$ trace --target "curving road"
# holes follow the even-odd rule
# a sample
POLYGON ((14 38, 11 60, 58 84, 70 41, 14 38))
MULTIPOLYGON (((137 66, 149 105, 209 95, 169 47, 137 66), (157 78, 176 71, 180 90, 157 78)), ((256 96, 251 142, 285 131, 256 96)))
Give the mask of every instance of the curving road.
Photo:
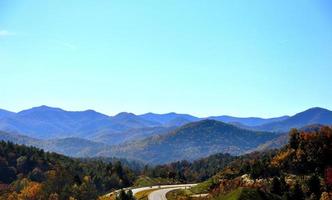
MULTIPOLYGON (((145 190, 156 189, 160 188, 160 190, 157 190, 150 193, 148 197, 148 200, 167 200, 166 197, 167 192, 178 189, 183 189, 197 185, 198 184, 180 184, 176 185, 164 185, 147 187, 133 188, 122 188, 125 190, 131 190, 133 193, 134 196, 137 193, 145 190)), ((117 190, 113 192, 106 195, 107 196, 118 192, 121 190, 117 190)))
POLYGON ((179 188, 183 187, 182 188, 195 186, 197 184, 179 184, 177 185, 169 185, 153 186, 149 187, 133 188, 134 189, 129 188, 127 189, 131 189, 134 195, 137 193, 145 190, 156 189, 161 188, 159 189, 172 188, 179 188))
POLYGON ((181 189, 185 189, 189 187, 195 186, 197 184, 187 184, 183 185, 178 185, 168 188, 158 190, 151 192, 148 196, 148 200, 167 200, 166 195, 169 192, 173 190, 181 189))

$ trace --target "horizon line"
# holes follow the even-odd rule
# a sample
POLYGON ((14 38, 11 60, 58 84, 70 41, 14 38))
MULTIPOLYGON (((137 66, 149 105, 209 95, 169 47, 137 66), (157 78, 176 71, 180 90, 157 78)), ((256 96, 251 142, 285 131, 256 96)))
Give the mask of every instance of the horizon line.
POLYGON ((282 117, 289 117, 308 110, 317 108, 320 109, 324 109, 330 111, 332 111, 330 109, 323 107, 318 106, 310 107, 306 109, 301 111, 297 111, 296 113, 292 114, 287 114, 271 117, 248 116, 240 116, 225 114, 217 115, 201 116, 193 114, 188 113, 184 113, 172 111, 163 113, 153 112, 152 111, 141 113, 140 114, 128 111, 123 111, 113 114, 107 114, 103 112, 98 111, 94 109, 88 108, 90 109, 73 110, 65 109, 60 107, 54 106, 49 106, 44 104, 39 106, 34 106, 30 108, 25 109, 18 111, 12 111, 8 109, 6 109, 0 108, 0 110, 1 110, 17 114, 23 111, 30 110, 36 108, 42 108, 42 107, 54 109, 59 109, 66 112, 82 112, 91 111, 105 115, 111 117, 113 117, 119 114, 123 113, 134 114, 135 116, 139 116, 147 114, 153 114, 160 115, 173 114, 171 113, 182 115, 188 115, 199 118, 203 119, 213 117, 219 117, 223 116, 227 117, 244 118, 251 118, 270 119, 282 117))

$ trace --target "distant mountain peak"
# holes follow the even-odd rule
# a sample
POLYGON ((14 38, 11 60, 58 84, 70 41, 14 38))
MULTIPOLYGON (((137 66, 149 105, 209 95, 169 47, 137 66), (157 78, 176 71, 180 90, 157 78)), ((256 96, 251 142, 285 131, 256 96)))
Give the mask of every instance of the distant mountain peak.
POLYGON ((59 110, 63 111, 61 108, 48 106, 46 105, 40 105, 42 106, 33 107, 30 109, 27 110, 59 110))
POLYGON ((317 107, 313 107, 302 112, 296 114, 285 120, 277 122, 265 124, 257 128, 260 130, 275 131, 282 132, 286 132, 290 130, 292 128, 299 128, 310 125, 315 124, 331 125, 332 123, 332 111, 329 110, 324 108, 317 107))
POLYGON ((0 108, 0 112, 15 113, 14 112, 3 109, 0 108))
POLYGON ((216 120, 210 119, 205 119, 195 122, 190 123, 193 124, 216 124, 214 123, 226 124, 224 123, 216 120))
POLYGON ((136 117, 136 115, 132 113, 128 112, 121 112, 114 116, 115 118, 124 117, 136 117))
POLYGON ((305 116, 308 115, 312 116, 324 114, 331 114, 332 112, 332 111, 329 110, 324 108, 318 107, 314 107, 312 108, 311 108, 302 112, 295 114, 293 117, 305 116))
POLYGON ((0 118, 9 117, 15 114, 14 112, 9 111, 2 109, 0 109, 0 118))
POLYGON ((148 112, 148 113, 143 114, 140 116, 150 116, 148 115, 155 116, 164 116, 167 115, 165 116, 170 115, 182 115, 175 112, 171 112, 162 114, 152 112, 148 112))
POLYGON ((330 110, 320 107, 311 107, 313 108, 309 108, 308 110, 302 111, 305 112, 309 112, 307 111, 316 112, 332 112, 330 110))
POLYGON ((174 112, 170 112, 165 114, 172 115, 177 115, 179 113, 174 112))
POLYGON ((251 117, 235 117, 227 115, 224 115, 220 116, 213 116, 206 118, 224 122, 226 123, 235 124, 238 126, 243 127, 252 127, 261 125, 272 122, 281 121, 286 119, 290 117, 289 116, 285 116, 270 118, 251 117))
MULTIPOLYGON (((92 114, 96 114, 105 115, 103 114, 91 109, 87 109, 89 110, 85 110, 81 112, 92 114)), ((78 112, 80 112, 79 110, 78 112)))
POLYGON ((35 107, 25 110, 20 111, 18 114, 21 114, 35 112, 48 112, 53 111, 51 112, 56 112, 65 111, 60 108, 52 107, 44 105, 41 106, 35 107))
POLYGON ((34 107, 31 109, 41 109, 52 110, 56 109, 57 110, 62 110, 62 109, 55 107, 53 107, 45 105, 41 105, 41 106, 34 107))
POLYGON ((224 122, 211 119, 203 119, 205 120, 195 121, 197 122, 192 122, 188 124, 183 126, 183 127, 190 126, 211 126, 216 125, 223 126, 232 127, 236 127, 233 125, 228 123, 224 123, 224 122))
POLYGON ((156 113, 150 112, 142 114, 143 115, 156 115, 156 113))
POLYGON ((92 109, 87 109, 89 110, 85 110, 85 112, 96 112, 96 111, 92 109))

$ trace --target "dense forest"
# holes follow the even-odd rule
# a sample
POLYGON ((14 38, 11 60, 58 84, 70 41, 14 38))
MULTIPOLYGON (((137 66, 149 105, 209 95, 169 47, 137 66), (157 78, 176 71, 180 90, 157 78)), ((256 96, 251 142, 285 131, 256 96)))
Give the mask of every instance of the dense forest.
MULTIPOLYGON (((155 166, 145 166, 139 162, 134 162, 113 158, 75 159, 53 153, 45 152, 37 148, 18 145, 8 142, 0 142, 0 199, 55 199, 97 199, 101 195, 113 190, 134 185, 140 177, 148 177, 157 180, 170 180, 166 183, 186 183, 203 182, 185 194, 208 192, 209 196, 204 198, 224 200, 232 199, 234 195, 240 197, 234 199, 245 199, 246 195, 253 195, 258 199, 282 199, 303 200, 308 199, 315 200, 331 198, 332 180, 332 127, 321 127, 316 129, 298 130, 294 129, 289 132, 289 143, 281 149, 271 150, 263 152, 256 152, 240 156, 232 156, 228 154, 217 154, 191 162, 181 161, 155 166)), ((191 198, 184 195, 183 198, 191 198)))
POLYGON ((286 146, 279 150, 272 150, 265 152, 257 152, 241 156, 231 162, 222 170, 206 182, 208 182, 208 190, 210 193, 209 197, 213 199, 225 200, 232 199, 245 199, 252 194, 257 199, 267 199, 300 200, 308 199, 312 200, 327 199, 332 199, 332 127, 321 127, 320 129, 314 130, 300 131, 296 129, 291 130, 289 134, 289 142, 286 146))
POLYGON ((113 189, 131 186, 136 176, 132 170, 122 165, 120 161, 110 162, 106 162, 95 160, 87 160, 83 161, 78 159, 73 159, 54 153, 49 153, 33 147, 28 147, 14 144, 10 142, 0 142, 0 199, 16 200, 19 199, 67 199, 76 200, 85 199, 97 199, 97 196, 113 189))
POLYGON ((229 154, 224 154, 218 153, 220 154, 215 154, 208 157, 204 158, 191 162, 186 161, 186 160, 175 162, 168 164, 151 167, 146 166, 142 173, 149 177, 156 178, 160 178, 158 177, 174 180, 178 182, 185 183, 195 183, 203 181, 209 178, 214 175, 228 165, 231 161, 235 160, 236 157, 229 154))
POLYGON ((144 165, 140 162, 114 158, 95 158, 75 159, 54 153, 50 153, 34 147, 30 147, 2 141, 0 145, 0 199, 96 199, 99 195, 104 194, 115 189, 132 186, 139 175, 151 177, 152 179, 157 178, 167 179, 171 183, 180 183, 197 182, 205 180, 224 168, 228 164, 236 158, 228 154, 216 154, 193 162, 183 161, 176 162, 164 165, 152 166, 144 165))
POLYGON ((162 135, 156 135, 140 140, 133 141, 113 147, 103 152, 99 155, 106 156, 111 155, 117 157, 123 157, 131 159, 139 159, 150 164, 165 164, 180 160, 185 160, 192 161, 218 153, 228 153, 232 155, 238 155, 253 151, 260 145, 279 137, 279 134, 261 131, 256 131, 240 128, 236 126, 213 120, 201 120, 203 121, 193 122, 179 127, 172 131, 162 135))

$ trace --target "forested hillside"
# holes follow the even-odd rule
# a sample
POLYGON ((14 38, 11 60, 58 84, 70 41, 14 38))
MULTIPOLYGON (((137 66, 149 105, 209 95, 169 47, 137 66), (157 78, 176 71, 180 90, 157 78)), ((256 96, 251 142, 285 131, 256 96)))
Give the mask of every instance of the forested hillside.
POLYGON ((36 148, 17 145, 10 142, 0 142, 0 199, 7 199, 11 200, 24 199, 75 199, 79 200, 96 199, 98 195, 114 189, 131 186, 135 178, 135 174, 127 167, 123 167, 121 162, 117 161, 112 163, 107 163, 96 160, 88 160, 82 161, 77 159, 73 159, 54 153, 47 153, 42 150, 36 148))
POLYGON ((258 199, 283 199, 287 200, 322 199, 332 199, 332 159, 332 127, 322 127, 319 129, 309 129, 302 131, 294 129, 289 133, 289 143, 283 148, 279 150, 271 150, 267 152, 259 153, 254 153, 242 156, 234 160, 216 175, 208 181, 196 187, 195 189, 204 187, 210 193, 208 198, 221 200, 258 199))
POLYGON ((214 155, 191 162, 185 160, 157 166, 149 168, 149 167, 144 168, 143 174, 149 177, 155 178, 159 178, 173 179, 180 182, 185 183, 195 183, 199 182, 204 181, 214 175, 228 165, 232 161, 238 158, 229 154, 214 154, 214 155))
POLYGON ((190 161, 209 156, 210 155, 218 153, 229 153, 233 155, 237 155, 247 153, 254 149, 259 145, 271 140, 279 136, 278 134, 267 132, 257 131, 253 131, 239 128, 233 125, 213 120, 205 120, 187 124, 167 134, 156 136, 122 145, 115 146, 108 151, 101 152, 100 156, 118 156, 131 159, 132 158, 140 159, 149 163, 155 163, 160 164, 180 160, 188 160, 190 161))

